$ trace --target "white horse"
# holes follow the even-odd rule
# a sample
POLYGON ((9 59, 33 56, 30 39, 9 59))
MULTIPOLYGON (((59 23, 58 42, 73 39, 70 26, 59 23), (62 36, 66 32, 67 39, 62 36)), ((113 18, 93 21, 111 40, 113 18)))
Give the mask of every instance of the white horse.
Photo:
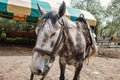
POLYGON ((94 43, 91 45, 90 44, 89 50, 87 46, 90 43, 86 41, 90 40, 85 38, 89 38, 89 36, 85 36, 83 30, 83 26, 79 21, 75 22, 73 22, 68 19, 64 16, 66 10, 66 6, 64 2, 63 2, 59 8, 59 10, 58 12, 54 11, 49 11, 51 12, 45 13, 39 6, 38 4, 39 11, 43 16, 40 22, 41 23, 38 23, 36 30, 37 35, 37 39, 36 44, 33 50, 33 54, 31 66, 31 79, 29 80, 33 80, 34 73, 35 74, 41 75, 43 76, 41 80, 43 80, 47 74, 52 64, 55 59, 55 54, 58 54, 60 57, 59 61, 60 67, 60 72, 61 70, 60 76, 60 80, 65 80, 65 75, 64 77, 65 69, 66 64, 70 65, 74 65, 75 67, 75 73, 73 79, 74 80, 79 80, 79 74, 81 70, 83 65, 83 61, 88 57, 93 54, 97 51, 97 47, 95 43, 95 40, 91 41, 94 43))

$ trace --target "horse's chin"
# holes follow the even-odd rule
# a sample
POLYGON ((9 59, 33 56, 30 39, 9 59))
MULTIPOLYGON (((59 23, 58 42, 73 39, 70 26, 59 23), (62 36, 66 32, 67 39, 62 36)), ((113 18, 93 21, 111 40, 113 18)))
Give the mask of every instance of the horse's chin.
POLYGON ((42 76, 45 72, 42 72, 38 70, 36 71, 37 70, 32 70, 31 72, 36 75, 42 76))
POLYGON ((42 73, 38 72, 31 72, 36 75, 42 76, 42 73))

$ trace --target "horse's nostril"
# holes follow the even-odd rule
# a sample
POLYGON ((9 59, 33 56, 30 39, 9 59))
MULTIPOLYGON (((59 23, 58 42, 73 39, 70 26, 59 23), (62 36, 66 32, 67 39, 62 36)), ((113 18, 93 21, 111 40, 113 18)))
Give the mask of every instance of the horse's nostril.
POLYGON ((37 70, 40 75, 42 72, 41 70, 37 70))

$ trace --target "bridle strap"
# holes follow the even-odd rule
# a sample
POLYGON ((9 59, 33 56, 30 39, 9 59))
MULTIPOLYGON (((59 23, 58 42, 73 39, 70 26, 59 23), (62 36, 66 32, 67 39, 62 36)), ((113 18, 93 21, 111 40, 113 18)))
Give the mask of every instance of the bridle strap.
POLYGON ((50 53, 52 52, 44 50, 34 47, 36 48, 33 48, 33 51, 37 51, 46 55, 51 56, 50 53))
POLYGON ((40 52, 41 55, 46 55, 50 56, 50 62, 53 62, 55 59, 54 53, 53 55, 50 51, 43 50, 38 48, 33 48, 33 51, 37 51, 40 52))
POLYGON ((58 37, 53 49, 52 53, 55 54, 60 45, 63 40, 63 26, 62 26, 58 37))

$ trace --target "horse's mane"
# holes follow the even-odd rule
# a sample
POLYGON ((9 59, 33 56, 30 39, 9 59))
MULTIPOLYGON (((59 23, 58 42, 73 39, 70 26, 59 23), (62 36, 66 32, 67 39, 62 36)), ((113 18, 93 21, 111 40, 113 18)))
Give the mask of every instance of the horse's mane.
POLYGON ((42 19, 46 19, 44 20, 50 19, 53 25, 54 24, 55 24, 58 19, 57 15, 58 17, 58 15, 56 11, 53 11, 49 12, 45 15, 44 15, 42 19))

